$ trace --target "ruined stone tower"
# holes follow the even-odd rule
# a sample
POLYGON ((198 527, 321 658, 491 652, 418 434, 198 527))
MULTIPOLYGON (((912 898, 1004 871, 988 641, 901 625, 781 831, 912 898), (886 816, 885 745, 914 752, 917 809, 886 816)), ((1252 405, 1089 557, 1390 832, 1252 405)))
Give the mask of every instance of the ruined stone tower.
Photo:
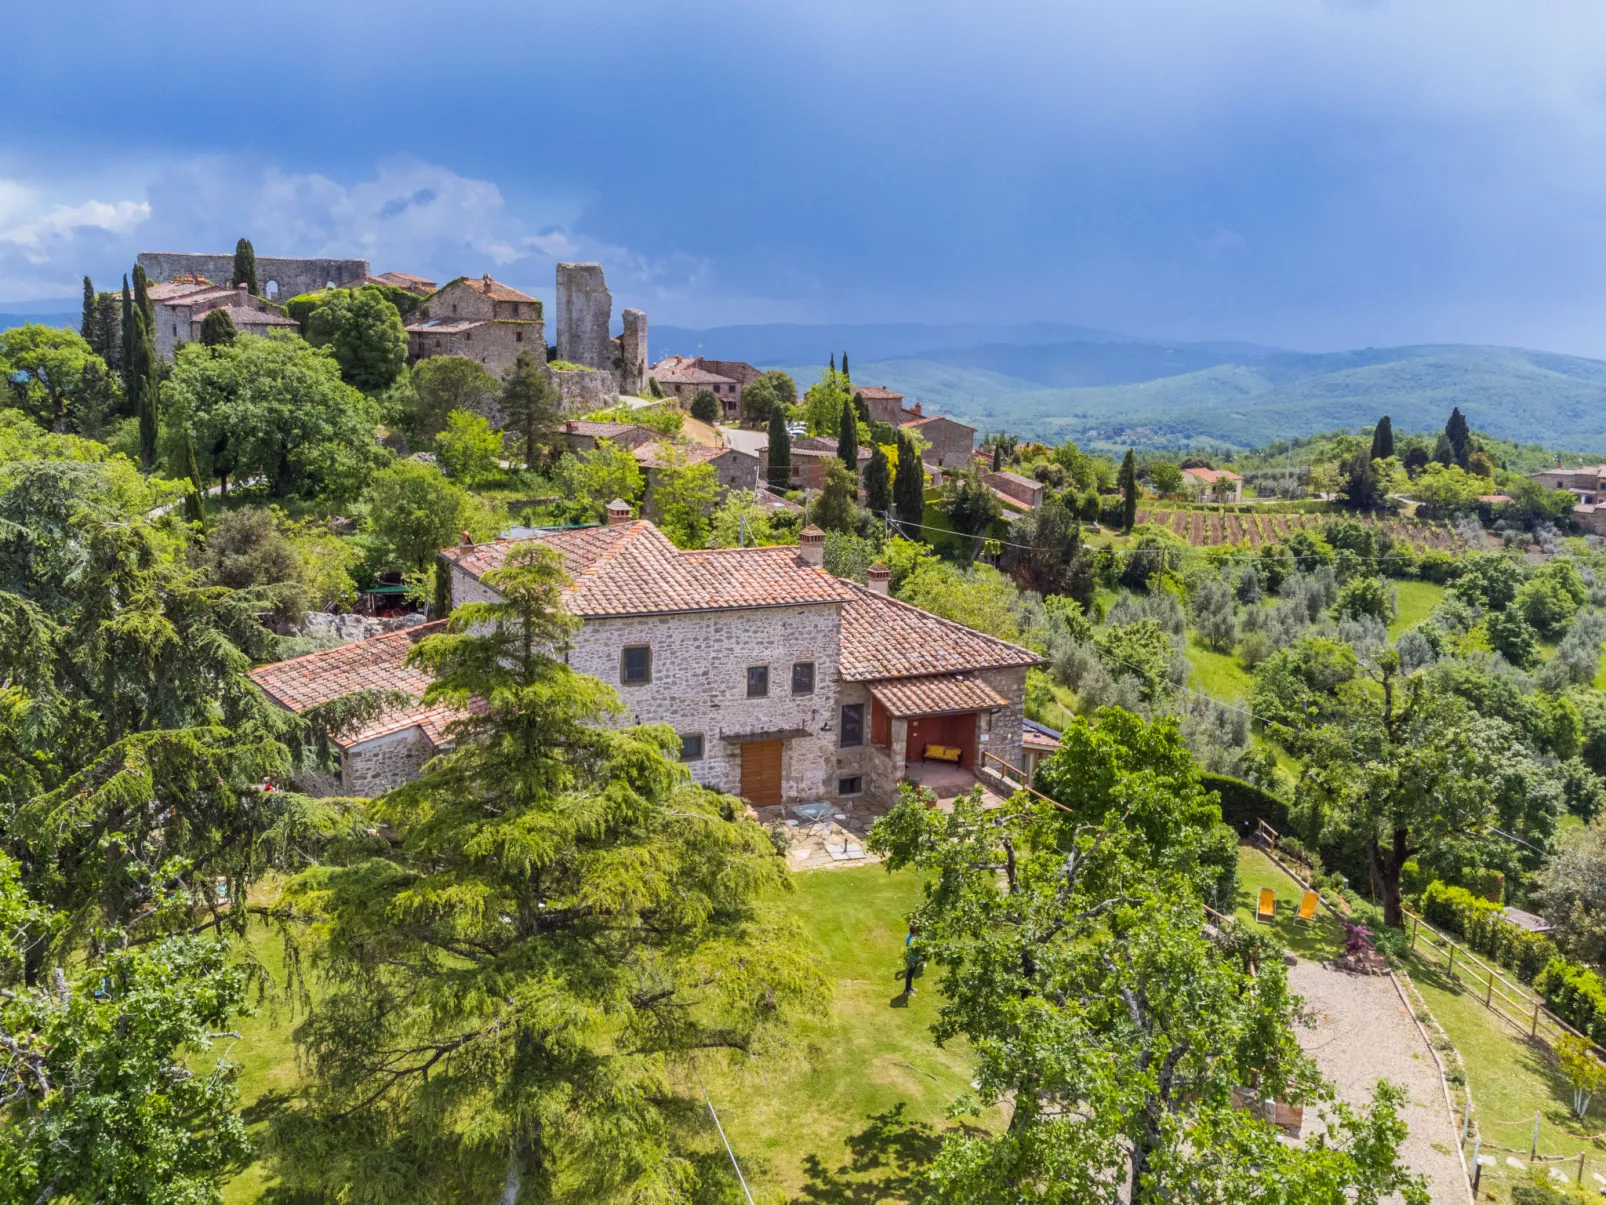
POLYGON ((556 339, 558 359, 593 368, 613 371, 613 350, 609 333, 611 318, 611 296, 605 284, 601 265, 596 263, 560 263, 556 267, 556 339))
POLYGON ((614 348, 614 369, 621 394, 640 395, 646 390, 648 377, 647 315, 642 310, 626 308, 622 313, 623 333, 611 342, 614 348))

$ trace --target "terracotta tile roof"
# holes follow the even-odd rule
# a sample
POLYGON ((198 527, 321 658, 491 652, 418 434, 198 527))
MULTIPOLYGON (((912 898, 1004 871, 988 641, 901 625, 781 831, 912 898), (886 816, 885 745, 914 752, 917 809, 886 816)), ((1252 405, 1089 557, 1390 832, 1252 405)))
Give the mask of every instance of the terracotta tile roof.
POLYGON ((977 678, 960 674, 897 679, 880 682, 870 687, 870 693, 893 717, 903 717, 984 710, 1007 706, 1008 701, 985 682, 977 678))
POLYGON ((1223 478, 1228 480, 1240 482, 1244 480, 1242 476, 1227 470, 1214 470, 1201 467, 1182 469, 1183 475, 1190 475, 1203 482, 1211 484, 1223 478))
POLYGON ((454 283, 461 283, 497 301, 537 303, 537 299, 492 279, 488 275, 480 277, 465 277, 454 283))
MULTIPOLYGON (((837 453, 834 445, 828 450, 820 448, 792 446, 791 452, 794 457, 815 458, 837 458, 837 453)), ((868 448, 862 446, 857 449, 857 459, 862 462, 867 461, 872 458, 873 452, 868 448)))
MULTIPOLYGON (((560 551, 573 584, 565 591, 565 606, 580 618, 658 614, 847 602, 855 593, 849 584, 800 560, 796 549, 788 546, 681 551, 650 522, 639 522, 555 533, 534 538, 560 551)), ((504 563, 510 549, 519 541, 500 540, 465 548, 442 549, 442 555, 478 578, 504 563)))
POLYGON ((633 432, 651 431, 641 425, 610 421, 603 421, 579 419, 565 421, 563 433, 601 439, 614 439, 619 436, 633 432))
POLYGON ((1007 470, 999 470, 988 474, 989 478, 1002 478, 1034 490, 1040 490, 1044 488, 1043 483, 1033 478, 1007 470))
POLYGON ((1057 751, 1061 746, 1060 740, 1026 728, 1022 734, 1022 747, 1046 751, 1057 751))
POLYGON ((398 272, 385 272, 374 278, 381 282, 404 288, 423 288, 433 292, 437 286, 435 281, 410 274, 398 272))
POLYGON ((342 749, 416 726, 438 747, 445 742, 444 727, 462 713, 446 706, 425 706, 419 701, 430 679, 421 671, 403 664, 411 649, 424 638, 444 630, 446 621, 438 621, 260 667, 250 672, 252 678, 267 695, 286 708, 297 713, 364 689, 400 691, 416 700, 412 706, 391 709, 356 732, 336 740, 342 749))
POLYGON ((686 464, 693 465, 711 462, 727 455, 741 456, 756 462, 756 457, 734 448, 701 444, 681 445, 668 444, 662 441, 653 441, 637 447, 633 453, 639 464, 648 468, 662 468, 671 461, 673 452, 680 452, 686 464))
POLYGON ((462 319, 449 321, 440 319, 433 319, 406 325, 405 330, 409 333, 429 333, 452 334, 491 325, 491 319, 462 319))
POLYGON ((1004 666, 1031 666, 1045 664, 1044 659, 1026 648, 984 634, 855 584, 851 601, 843 608, 841 670, 843 679, 862 681, 965 671, 1004 666))
POLYGON ((904 395, 894 390, 885 387, 867 386, 853 386, 853 392, 862 395, 867 401, 874 400, 896 400, 901 401, 904 395))
POLYGON ((649 374, 657 377, 660 383, 677 384, 736 384, 735 380, 699 367, 672 367, 660 373, 656 368, 649 374))
POLYGON ((940 421, 949 423, 955 426, 973 430, 968 424, 961 423, 956 420, 944 415, 918 415, 900 422, 899 426, 903 428, 910 428, 917 427, 940 421))
POLYGON ((199 281, 189 280, 179 280, 147 285, 147 294, 153 303, 161 303, 183 296, 215 291, 223 287, 204 280, 199 281))
MULTIPOLYGON (((227 315, 236 329, 252 326, 282 326, 295 327, 299 325, 295 320, 271 310, 259 310, 235 305, 214 307, 206 312, 221 312, 227 315)), ((196 315, 192 320, 198 322, 203 319, 205 315, 196 315)))
POLYGON ((238 299, 239 294, 236 289, 213 286, 201 287, 185 286, 185 291, 160 298, 152 297, 153 304, 159 304, 169 307, 189 307, 208 302, 218 302, 238 299))

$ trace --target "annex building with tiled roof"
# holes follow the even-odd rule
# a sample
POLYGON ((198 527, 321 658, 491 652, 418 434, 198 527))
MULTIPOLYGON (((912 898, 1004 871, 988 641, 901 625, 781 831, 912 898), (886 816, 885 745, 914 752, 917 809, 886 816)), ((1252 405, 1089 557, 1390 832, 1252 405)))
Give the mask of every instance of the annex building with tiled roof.
POLYGON ((227 313, 236 332, 261 335, 273 329, 295 333, 300 326, 277 307, 250 293, 244 284, 232 289, 191 278, 148 286, 154 317, 154 345, 158 357, 171 359, 179 343, 200 341, 202 321, 213 310, 222 310, 227 313))
MULTIPOLYGON (((535 542, 557 553, 569 578, 563 606, 581 622, 565 655, 571 667, 612 685, 627 710, 621 722, 666 723, 680 735, 682 758, 697 781, 760 805, 868 797, 890 802, 910 768, 931 753, 972 773, 986 754, 1020 765, 1026 672, 1042 659, 1027 649, 980 633, 888 597, 886 570, 873 568, 868 586, 837 578, 823 569, 823 535, 808 529, 799 546, 679 550, 651 523, 631 519, 627 506, 617 504, 607 525, 461 545, 442 550, 453 605, 500 598, 486 577, 506 564, 512 550, 535 542)), ((300 710, 339 695, 345 683, 389 681, 395 689, 422 695, 422 683, 376 667, 401 663, 416 629, 361 643, 392 642, 372 656, 350 645, 255 671, 259 684, 281 704, 300 710)), ((366 792, 400 784, 418 771, 396 756, 377 772, 364 764, 363 749, 381 750, 407 716, 405 710, 386 714, 378 740, 365 731, 343 755, 343 786, 361 782, 366 792)), ((427 753, 441 744, 429 725, 443 723, 419 703, 410 748, 427 753)))

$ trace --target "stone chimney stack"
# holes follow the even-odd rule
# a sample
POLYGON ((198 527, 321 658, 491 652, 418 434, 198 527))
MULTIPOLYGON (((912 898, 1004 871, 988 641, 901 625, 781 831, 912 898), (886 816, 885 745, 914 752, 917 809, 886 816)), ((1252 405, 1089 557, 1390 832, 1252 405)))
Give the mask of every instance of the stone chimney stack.
POLYGON ((890 569, 878 561, 869 567, 867 571, 867 583, 868 589, 875 593, 885 596, 889 593, 890 577, 890 569))
POLYGON ((488 298, 491 292, 493 282, 488 272, 483 274, 482 279, 483 288, 488 298))
POLYGON ((607 525, 612 526, 627 524, 632 521, 632 514, 630 505, 621 499, 616 498, 606 505, 607 525))
POLYGON ((816 526, 812 524, 800 534, 799 547, 799 555, 806 564, 817 567, 823 567, 824 549, 824 532, 816 526))
POLYGON ((460 534, 460 546, 464 548, 469 548, 474 546, 474 541, 469 532, 463 530, 460 534))

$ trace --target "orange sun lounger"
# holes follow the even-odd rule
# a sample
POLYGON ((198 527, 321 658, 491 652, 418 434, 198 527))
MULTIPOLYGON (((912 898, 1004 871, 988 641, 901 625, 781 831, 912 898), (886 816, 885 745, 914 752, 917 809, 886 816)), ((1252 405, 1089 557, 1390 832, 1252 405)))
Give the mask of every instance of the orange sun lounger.
POLYGON ((1318 896, 1314 891, 1308 890, 1304 893, 1294 919, 1298 922, 1309 925, 1313 922, 1318 903, 1318 896))
POLYGON ((1256 922, 1273 923, 1275 916, 1276 897, 1274 890, 1266 887, 1259 888, 1256 912, 1256 922))

